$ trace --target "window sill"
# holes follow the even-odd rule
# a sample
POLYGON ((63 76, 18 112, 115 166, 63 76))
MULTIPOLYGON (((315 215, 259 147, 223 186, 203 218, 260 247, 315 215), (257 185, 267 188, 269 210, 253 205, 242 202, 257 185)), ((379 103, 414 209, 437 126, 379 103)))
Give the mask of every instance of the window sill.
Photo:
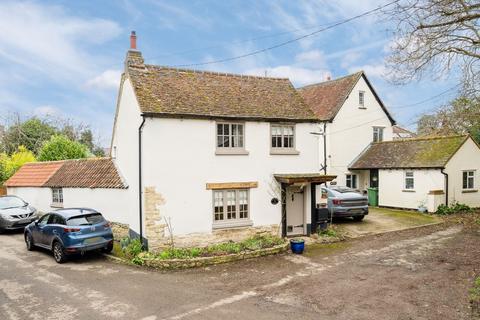
POLYGON ((416 191, 412 189, 403 189, 402 192, 406 192, 415 193, 416 191))
POLYGON ((51 203, 50 207, 55 208, 63 208, 63 203, 51 203))
POLYGON ((270 155, 299 155, 300 153, 300 152, 294 149, 271 149, 270 151, 270 155))
POLYGON ((219 222, 215 222, 213 223, 212 228, 215 230, 221 229, 240 228, 245 227, 249 227, 253 225, 253 221, 249 220, 241 220, 237 221, 233 221, 219 222))
POLYGON ((364 106, 359 106, 359 109, 365 110, 368 108, 364 106))
POLYGON ((463 192, 461 193, 475 193, 479 191, 476 189, 466 189, 461 191, 463 192))
POLYGON ((249 153, 247 150, 243 149, 230 149, 226 148, 224 149, 216 149, 215 154, 216 155, 248 155, 249 153))

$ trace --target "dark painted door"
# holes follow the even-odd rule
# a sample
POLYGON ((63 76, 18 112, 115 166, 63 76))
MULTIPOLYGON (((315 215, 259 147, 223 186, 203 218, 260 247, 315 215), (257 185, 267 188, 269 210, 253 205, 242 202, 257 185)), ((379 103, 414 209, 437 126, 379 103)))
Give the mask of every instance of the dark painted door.
POLYGON ((378 169, 371 169, 370 172, 370 187, 373 188, 378 188, 379 184, 378 179, 379 172, 378 174, 378 169))

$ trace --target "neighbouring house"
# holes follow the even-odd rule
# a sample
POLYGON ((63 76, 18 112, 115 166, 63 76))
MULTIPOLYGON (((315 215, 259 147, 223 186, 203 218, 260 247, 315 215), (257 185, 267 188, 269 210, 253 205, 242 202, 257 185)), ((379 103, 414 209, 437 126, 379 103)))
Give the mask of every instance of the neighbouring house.
POLYGON ((22 166, 5 184, 9 194, 18 196, 30 203, 40 212, 45 213, 58 208, 69 207, 92 207, 103 213, 109 219, 123 223, 128 223, 131 204, 125 200, 127 185, 112 160, 108 158, 86 159, 28 163, 22 166))
POLYGON ((416 134, 400 126, 396 125, 395 125, 392 127, 393 131, 393 140, 403 139, 412 138, 416 137, 416 134))
POLYGON ((455 202, 466 204, 473 207, 480 207, 480 196, 478 192, 480 175, 480 146, 469 136, 449 136, 445 137, 417 138, 373 143, 349 166, 350 170, 378 187, 379 206, 416 209, 422 206, 427 208, 429 212, 434 212, 440 204, 451 204, 455 202))
POLYGON ((392 140, 395 121, 377 94, 364 72, 361 71, 347 76, 303 87, 299 91, 307 103, 322 123, 322 135, 319 139, 319 158, 325 173, 337 176, 335 180, 338 185, 342 185, 361 190, 365 190, 369 185, 369 181, 349 170, 348 166, 355 158, 373 142, 392 140))

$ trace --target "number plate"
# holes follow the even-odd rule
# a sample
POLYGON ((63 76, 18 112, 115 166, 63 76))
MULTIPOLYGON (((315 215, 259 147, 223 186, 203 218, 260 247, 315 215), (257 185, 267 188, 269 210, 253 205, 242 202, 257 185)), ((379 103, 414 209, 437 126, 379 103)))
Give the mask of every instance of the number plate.
POLYGON ((91 238, 84 240, 85 245, 86 244, 94 244, 102 241, 104 239, 101 237, 93 237, 95 238, 91 238))
POLYGON ((348 212, 353 213, 361 213, 364 211, 360 209, 353 209, 355 210, 351 210, 348 212))

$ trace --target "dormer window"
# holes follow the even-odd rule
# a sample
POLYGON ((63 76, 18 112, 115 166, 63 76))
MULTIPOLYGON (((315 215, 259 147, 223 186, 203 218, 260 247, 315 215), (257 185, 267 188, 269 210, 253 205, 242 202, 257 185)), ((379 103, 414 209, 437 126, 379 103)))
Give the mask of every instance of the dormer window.
POLYGON ((365 91, 359 91, 359 107, 361 108, 365 108, 365 91))

